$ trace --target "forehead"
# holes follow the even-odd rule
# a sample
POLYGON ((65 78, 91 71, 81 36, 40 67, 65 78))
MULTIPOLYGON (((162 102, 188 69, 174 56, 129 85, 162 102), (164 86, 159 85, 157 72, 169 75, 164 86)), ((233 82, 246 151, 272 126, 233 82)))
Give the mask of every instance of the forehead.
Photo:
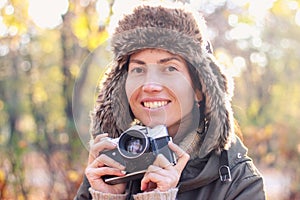
POLYGON ((157 62, 161 60, 161 59, 170 58, 175 58, 173 59, 180 61, 178 62, 186 63, 186 62, 180 55, 174 54, 162 49, 150 48, 148 49, 144 49, 134 53, 130 56, 130 60, 128 61, 139 59, 137 60, 157 62))

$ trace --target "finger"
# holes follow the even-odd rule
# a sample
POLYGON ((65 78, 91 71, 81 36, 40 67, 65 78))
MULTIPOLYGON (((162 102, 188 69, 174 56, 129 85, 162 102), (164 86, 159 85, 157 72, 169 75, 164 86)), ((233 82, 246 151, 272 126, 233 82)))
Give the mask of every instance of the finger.
POLYGON ((103 161, 104 159, 104 164, 107 166, 114 168, 116 168, 120 170, 125 170, 125 166, 123 166, 123 165, 112 158, 104 154, 101 154, 100 157, 104 156, 102 157, 104 157, 103 161))
POLYGON ((188 154, 177 145, 175 143, 171 142, 168 143, 170 149, 175 153, 178 159, 177 160, 177 164, 174 166, 178 169, 182 170, 186 165, 186 164, 188 161, 190 157, 189 154, 188 154))
POLYGON ((108 133, 102 133, 104 134, 100 134, 95 137, 94 142, 94 143, 98 143, 100 141, 104 138, 108 138, 108 133))
POLYGON ((96 158, 90 165, 93 169, 94 168, 108 166, 112 168, 115 168, 123 171, 125 170, 125 166, 122 165, 118 162, 104 154, 102 154, 96 158))
POLYGON ((107 150, 114 149, 117 145, 116 143, 111 140, 107 137, 105 138, 101 138, 98 142, 93 144, 92 146, 91 144, 90 150, 94 152, 100 152, 107 149, 107 150))
POLYGON ((176 172, 176 174, 178 174, 176 169, 174 168, 168 168, 172 165, 168 165, 167 167, 168 169, 160 167, 154 165, 150 165, 147 169, 146 174, 152 173, 156 173, 160 175, 165 176, 169 173, 173 173, 176 172))
POLYGON ((162 154, 158 154, 154 162, 153 161, 153 165, 155 165, 162 168, 167 169, 167 168, 172 166, 172 165, 166 157, 162 154))
POLYGON ((160 176, 161 178, 161 175, 157 175, 154 173, 147 173, 149 174, 145 174, 145 175, 141 181, 141 190, 144 191, 148 189, 148 186, 150 182, 157 183, 159 179, 160 176))
POLYGON ((86 167, 85 173, 87 176, 88 177, 93 177, 97 178, 101 177, 105 175, 124 176, 125 175, 124 171, 115 168, 107 167, 95 168, 89 167, 87 169, 86 167))
POLYGON ((171 188, 170 184, 170 180, 169 182, 166 177, 160 174, 154 173, 148 173, 147 175, 146 173, 141 182, 141 190, 144 191, 148 189, 150 183, 155 183, 157 185, 157 189, 158 189, 162 192, 166 191, 170 188, 171 188))
POLYGON ((163 170, 161 169, 163 168, 154 165, 150 165, 147 169, 146 173, 156 173, 163 170))
MULTIPOLYGON (((150 165, 147 169, 147 170, 141 182, 141 189, 142 191, 146 191, 152 189, 149 187, 152 187, 154 185, 152 184, 152 186, 151 185, 150 183, 153 183, 155 182, 153 181, 151 182, 151 176, 147 176, 151 173, 162 173, 163 171, 163 169, 162 168, 155 165, 150 165)), ((157 187, 153 188, 154 189, 157 187)))
POLYGON ((89 158, 89 163, 90 163, 99 156, 99 153, 105 150, 111 150, 116 148, 117 147, 117 143, 116 145, 115 143, 110 141, 111 140, 102 140, 97 143, 93 144, 90 149, 89 158))
POLYGON ((125 175, 119 170, 107 167, 97 168, 93 168, 87 167, 89 168, 86 168, 85 174, 88 179, 90 184, 93 189, 106 193, 122 193, 125 191, 126 183, 124 183, 113 185, 107 185, 103 179, 104 175, 117 176, 121 177, 125 175))

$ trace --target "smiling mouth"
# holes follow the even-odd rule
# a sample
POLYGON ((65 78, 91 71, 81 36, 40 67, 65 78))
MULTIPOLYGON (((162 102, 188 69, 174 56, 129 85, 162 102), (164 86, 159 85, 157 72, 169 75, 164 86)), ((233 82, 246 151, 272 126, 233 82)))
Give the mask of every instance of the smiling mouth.
POLYGON ((142 105, 147 108, 150 109, 154 109, 159 108, 165 106, 170 102, 167 101, 155 101, 151 102, 142 102, 142 105))

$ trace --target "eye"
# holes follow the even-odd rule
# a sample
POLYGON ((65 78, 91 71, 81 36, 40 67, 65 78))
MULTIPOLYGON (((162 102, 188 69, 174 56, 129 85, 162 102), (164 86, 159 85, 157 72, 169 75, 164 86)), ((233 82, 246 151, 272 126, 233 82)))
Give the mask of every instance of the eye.
POLYGON ((178 71, 176 67, 174 66, 167 66, 165 70, 168 72, 178 71))
POLYGON ((145 72, 143 71, 145 70, 141 67, 135 67, 129 71, 132 73, 137 73, 137 74, 145 72))
POLYGON ((132 70, 134 71, 132 72, 141 73, 144 71, 142 68, 138 67, 132 70))

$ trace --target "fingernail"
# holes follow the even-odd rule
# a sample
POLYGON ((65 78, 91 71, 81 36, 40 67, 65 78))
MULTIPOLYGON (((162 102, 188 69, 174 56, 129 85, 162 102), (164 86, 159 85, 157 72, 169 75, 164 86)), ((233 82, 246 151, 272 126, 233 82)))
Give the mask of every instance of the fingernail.
POLYGON ((123 170, 121 172, 122 174, 126 174, 127 172, 123 170))

